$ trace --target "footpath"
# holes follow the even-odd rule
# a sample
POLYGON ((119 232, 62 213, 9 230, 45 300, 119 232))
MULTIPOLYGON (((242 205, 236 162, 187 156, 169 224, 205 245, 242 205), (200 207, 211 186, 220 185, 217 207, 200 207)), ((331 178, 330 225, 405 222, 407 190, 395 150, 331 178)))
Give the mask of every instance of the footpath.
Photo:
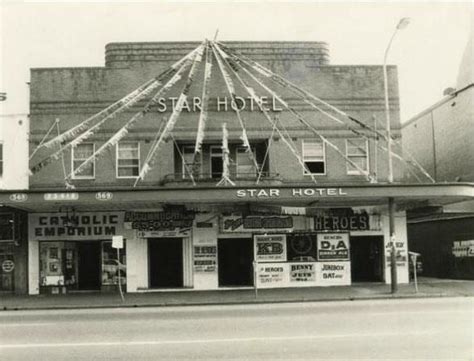
POLYGON ((33 296, 23 295, 0 294, 0 311, 15 310, 64 309, 97 308, 142 307, 206 305, 243 304, 268 303, 303 302, 384 299, 413 298, 444 297, 474 297, 474 281, 420 278, 418 284, 418 292, 415 292, 415 287, 413 283, 398 286, 398 292, 392 295, 390 285, 378 283, 359 283, 349 286, 275 289, 259 289, 256 295, 253 288, 245 289, 230 289, 215 291, 198 291, 190 290, 146 292, 125 294, 123 303, 118 293, 100 293, 96 292, 80 293, 72 293, 61 295, 37 295, 33 296))

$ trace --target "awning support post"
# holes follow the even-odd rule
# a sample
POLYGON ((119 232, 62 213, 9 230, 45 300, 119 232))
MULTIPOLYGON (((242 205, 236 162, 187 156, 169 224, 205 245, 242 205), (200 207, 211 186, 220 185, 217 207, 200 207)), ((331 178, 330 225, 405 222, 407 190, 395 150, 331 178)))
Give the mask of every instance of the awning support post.
POLYGON ((390 260, 391 270, 391 293, 393 294, 397 293, 398 289, 397 278, 397 255, 396 248, 395 225, 395 203, 393 197, 389 197, 388 202, 389 233, 391 246, 391 250, 390 254, 391 254, 390 260))

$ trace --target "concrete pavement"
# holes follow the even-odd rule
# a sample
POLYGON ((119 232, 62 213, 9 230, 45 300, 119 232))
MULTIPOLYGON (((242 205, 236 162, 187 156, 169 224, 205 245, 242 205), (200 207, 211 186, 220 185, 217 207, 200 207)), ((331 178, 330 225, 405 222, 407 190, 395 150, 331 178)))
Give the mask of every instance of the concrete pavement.
POLYGON ((474 281, 449 280, 421 278, 419 282, 419 292, 415 293, 414 284, 399 285, 399 292, 393 296, 390 291, 390 285, 373 283, 361 284, 356 284, 346 287, 326 287, 258 290, 257 298, 253 289, 241 289, 210 291, 169 291, 138 293, 125 294, 125 299, 123 303, 117 293, 72 293, 64 295, 48 295, 28 296, 0 295, 0 310, 5 310, 79 308, 136 307, 192 305, 271 303, 313 301, 409 298, 444 297, 474 296, 474 281))

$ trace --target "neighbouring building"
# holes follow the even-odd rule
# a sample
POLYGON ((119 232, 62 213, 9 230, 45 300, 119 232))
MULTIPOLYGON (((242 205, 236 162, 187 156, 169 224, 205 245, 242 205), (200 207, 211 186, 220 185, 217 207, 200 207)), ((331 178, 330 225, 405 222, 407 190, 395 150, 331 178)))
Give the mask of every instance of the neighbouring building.
MULTIPOLYGON (((164 138, 155 161, 144 179, 134 187, 143 165, 150 163, 148 155, 168 124, 185 83, 183 78, 144 113, 140 114, 153 94, 137 102, 104 123, 82 143, 56 157, 55 161, 31 176, 29 192, 1 193, 0 203, 28 210, 29 294, 71 292, 78 290, 115 290, 119 274, 127 292, 148 292, 164 289, 212 290, 233 287, 298 287, 349 285, 355 282, 390 282, 389 255, 392 241, 396 245, 398 281, 408 283, 406 211, 424 205, 438 206, 472 198, 472 186, 456 184, 411 184, 403 182, 404 170, 395 162, 395 183, 387 184, 386 153, 376 147, 378 140, 361 127, 358 134, 328 116, 338 115, 325 105, 320 106, 324 114, 280 84, 269 86, 270 90, 252 82, 252 89, 261 97, 257 105, 232 73, 242 124, 238 118, 217 63, 214 58, 209 89, 209 107, 201 153, 194 155, 200 110, 203 105, 204 64, 199 68, 189 89, 188 100, 171 133, 164 138), (136 113, 140 118, 121 140, 107 148, 79 174, 73 170, 103 146, 136 113), (291 114, 270 89, 282 96, 292 109, 310 122, 314 129, 325 137, 325 143, 291 114), (388 198, 396 203, 395 239, 389 239, 388 198), (116 250, 112 246, 113 236, 122 235, 125 240, 118 266, 116 250), (246 131, 252 152, 242 145, 242 126, 246 131), (265 117, 258 104, 267 108, 271 118, 265 117), (19 205, 14 198, 28 198, 19 205), (229 136, 222 135, 224 122, 229 136)), ((104 109, 160 73, 200 44, 187 42, 113 43, 106 46, 105 67, 81 68, 44 68, 31 70, 30 153, 36 151, 49 129, 57 123, 61 133, 104 109)), ((367 126, 384 117, 383 78, 381 65, 359 66, 331 65, 326 44, 318 42, 228 42, 227 46, 245 55, 350 115, 367 126)), ((388 66, 389 88, 393 134, 399 140, 401 135, 396 67, 388 66)), ((59 148, 55 146, 38 150, 29 164, 33 167, 59 148)), ((250 76, 234 65, 234 70, 250 83, 250 76)), ((268 84, 267 72, 261 69, 257 77, 268 84)))
MULTIPOLYGON (((27 214, 20 209, 0 204, 0 294, 4 292, 25 293, 27 289, 27 246, 28 242, 27 235, 27 214)), ((15 114, 13 115, 0 115, 0 191, 5 190, 23 191, 28 189, 28 126, 29 120, 27 114, 15 114)))
MULTIPOLYGON (((462 59, 455 88, 448 88, 441 100, 406 122, 402 129, 404 147, 411 152, 416 153, 418 160, 433 176, 437 182, 474 182, 474 111, 474 84, 473 57, 474 49, 471 35, 462 59)), ((423 257, 423 274, 431 277, 474 279, 474 201, 470 201, 444 207, 426 207, 410 214, 408 225, 409 246, 411 250, 421 253, 423 257)))

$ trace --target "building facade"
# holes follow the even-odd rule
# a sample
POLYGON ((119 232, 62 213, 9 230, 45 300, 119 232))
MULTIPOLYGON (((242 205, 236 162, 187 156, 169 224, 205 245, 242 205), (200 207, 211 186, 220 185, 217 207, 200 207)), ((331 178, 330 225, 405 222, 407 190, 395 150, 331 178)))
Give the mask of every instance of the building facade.
MULTIPOLYGON (((4 292, 11 293, 25 293, 27 289, 27 246, 28 242, 26 230, 27 226, 27 214, 18 209, 6 206, 0 206, 0 294, 4 292)), ((17 114, 13 115, 0 115, 0 190, 28 190, 28 126, 29 120, 27 114, 17 114)))
MULTIPOLYGON (((74 169, 103 145, 123 124, 147 104, 145 98, 114 117, 79 145, 66 151, 53 163, 31 176, 27 202, 23 205, 28 211, 29 294, 79 290, 115 290, 120 278, 127 292, 148 292, 163 289, 213 290, 234 287, 300 287, 346 285, 359 281, 390 282, 390 250, 393 241, 397 252, 398 282, 408 283, 408 262, 405 212, 420 202, 446 202, 469 197, 473 190, 467 186, 430 188, 425 186, 402 185, 403 169, 395 166, 395 184, 386 185, 387 170, 386 157, 376 146, 377 139, 354 134, 346 125, 336 122, 284 88, 274 88, 293 109, 310 121, 313 127, 330 142, 324 142, 292 115, 271 91, 259 88, 260 100, 274 121, 270 122, 238 85, 235 90, 239 98, 239 106, 254 159, 242 144, 242 129, 215 59, 209 93, 209 111, 201 153, 195 158, 194 151, 202 94, 204 70, 198 70, 188 95, 188 100, 172 132, 162 143, 156 160, 144 179, 135 184, 149 152, 177 102, 183 81, 157 102, 125 136, 79 173, 74 174, 74 169), (388 198, 396 201, 395 239, 389 238, 388 198), (113 236, 124 236, 124 248, 120 250, 120 263, 112 246, 113 236), (229 136, 223 136, 223 123, 229 136), (282 132, 275 132, 276 123, 282 132)), ((158 74, 196 47, 199 43, 114 43, 106 45, 106 67, 37 69, 31 71, 31 113, 30 152, 36 149, 53 123, 58 122, 61 131, 67 130, 113 103, 158 74)), ((229 46, 370 126, 384 115, 382 66, 352 66, 330 65, 326 44, 316 42, 230 42, 229 46)), ((396 138, 401 138, 396 67, 389 66, 389 76, 392 130, 396 138)), ((42 148, 36 152, 30 166, 47 157, 51 150, 42 148)))
MULTIPOLYGON (((455 88, 449 88, 446 95, 438 102, 405 123, 402 129, 404 148, 417 154, 418 161, 432 174, 437 182, 474 182, 474 145, 471 139, 474 137, 474 83, 473 58, 474 48, 471 34, 459 70, 455 88)), ((474 202, 468 201, 454 205, 442 207, 426 208, 413 213, 408 224, 409 243, 411 249, 424 255, 424 275, 435 277, 474 279, 474 233, 472 227, 474 223, 474 202)))

